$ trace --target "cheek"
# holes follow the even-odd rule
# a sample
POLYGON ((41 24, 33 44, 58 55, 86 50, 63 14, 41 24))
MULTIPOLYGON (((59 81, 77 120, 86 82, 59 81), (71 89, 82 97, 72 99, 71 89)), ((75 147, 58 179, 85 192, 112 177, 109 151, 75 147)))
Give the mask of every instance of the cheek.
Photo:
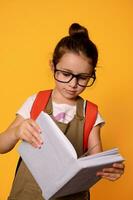
POLYGON ((58 89, 62 89, 64 84, 57 81, 55 81, 55 84, 58 89))
POLYGON ((80 86, 79 93, 81 93, 86 89, 82 87, 82 89, 80 86))
POLYGON ((77 91, 77 95, 80 95, 85 89, 86 88, 80 87, 79 87, 77 91))

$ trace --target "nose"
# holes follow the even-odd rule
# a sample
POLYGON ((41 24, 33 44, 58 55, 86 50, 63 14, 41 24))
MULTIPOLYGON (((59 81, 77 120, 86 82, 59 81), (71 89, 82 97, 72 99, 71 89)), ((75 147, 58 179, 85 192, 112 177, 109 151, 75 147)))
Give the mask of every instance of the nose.
POLYGON ((71 87, 75 87, 73 88, 77 87, 77 78, 75 77, 73 77, 71 81, 70 80, 69 85, 71 87))

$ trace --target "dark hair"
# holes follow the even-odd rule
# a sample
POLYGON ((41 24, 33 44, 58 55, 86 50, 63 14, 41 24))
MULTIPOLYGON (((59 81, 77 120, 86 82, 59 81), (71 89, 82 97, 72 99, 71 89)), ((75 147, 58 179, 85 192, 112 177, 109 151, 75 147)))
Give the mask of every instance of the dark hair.
POLYGON ((53 55, 53 63, 55 67, 63 55, 67 52, 72 52, 80 54, 81 53, 87 57, 88 58, 92 60, 92 66, 94 70, 93 71, 93 75, 95 75, 95 68, 97 63, 98 57, 98 53, 96 45, 90 40, 88 32, 86 28, 82 26, 77 23, 74 23, 70 26, 69 31, 69 36, 64 37, 60 40, 55 48, 53 55))

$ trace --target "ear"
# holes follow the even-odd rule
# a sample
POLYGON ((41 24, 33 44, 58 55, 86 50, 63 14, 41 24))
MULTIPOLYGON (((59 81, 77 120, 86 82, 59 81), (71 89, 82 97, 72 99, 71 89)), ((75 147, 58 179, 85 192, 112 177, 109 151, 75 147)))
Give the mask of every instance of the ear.
POLYGON ((54 64, 52 60, 49 60, 49 64, 52 72, 54 72, 54 64))

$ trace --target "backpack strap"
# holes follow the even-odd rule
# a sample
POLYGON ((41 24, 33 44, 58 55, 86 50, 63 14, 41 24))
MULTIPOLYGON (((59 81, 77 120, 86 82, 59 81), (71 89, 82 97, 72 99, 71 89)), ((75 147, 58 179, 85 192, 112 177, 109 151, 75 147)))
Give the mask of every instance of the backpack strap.
POLYGON ((46 90, 44 91, 40 91, 37 95, 32 107, 30 114, 31 118, 34 120, 37 118, 40 113, 40 112, 44 110, 47 104, 49 99, 52 92, 52 90, 46 90))
POLYGON ((88 149, 88 141, 89 135, 91 131, 91 130, 93 127, 96 120, 97 115, 98 111, 98 109, 97 105, 89 101, 86 101, 85 117, 84 129, 83 142, 83 150, 85 153, 88 149))

